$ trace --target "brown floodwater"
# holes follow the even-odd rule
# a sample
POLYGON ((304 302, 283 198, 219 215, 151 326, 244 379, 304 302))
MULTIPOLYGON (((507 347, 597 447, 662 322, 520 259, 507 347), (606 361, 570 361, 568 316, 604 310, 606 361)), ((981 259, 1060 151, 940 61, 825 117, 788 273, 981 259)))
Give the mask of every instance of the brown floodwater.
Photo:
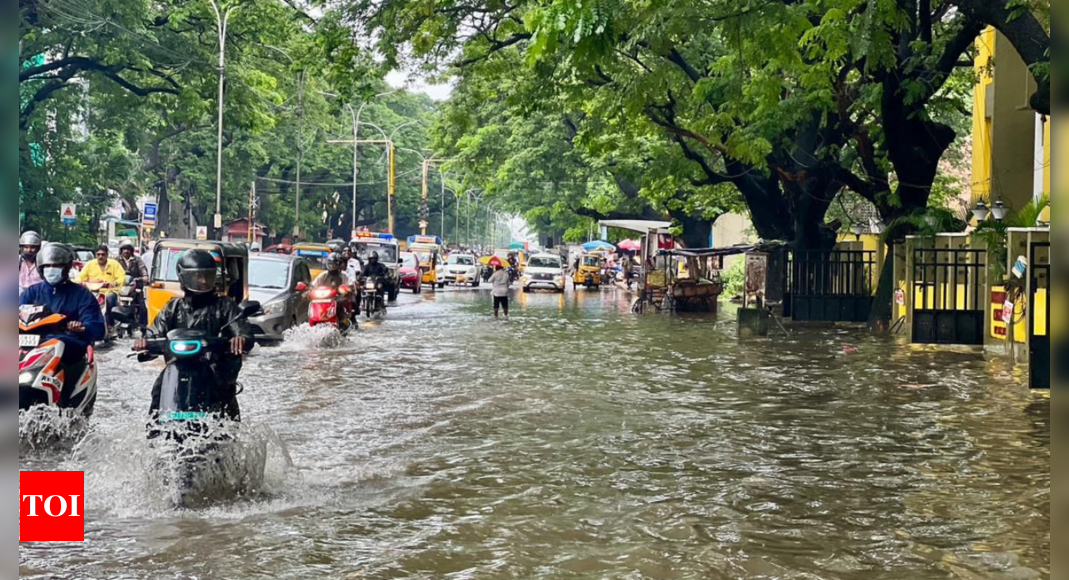
POLYGON ((177 511, 170 507, 144 438, 144 416, 155 367, 140 367, 117 350, 102 356, 101 396, 89 435, 75 447, 22 450, 21 469, 81 469, 87 471, 87 543, 19 545, 21 579, 165 580, 349 580, 721 580, 1025 580, 1050 578, 1050 402, 1024 388, 1023 377, 1000 359, 969 350, 925 349, 873 338, 858 329, 792 327, 793 336, 739 341, 732 316, 632 316, 624 291, 606 291, 518 296, 511 322, 493 322, 487 292, 462 291, 403 298, 385 321, 366 325, 353 339, 325 348, 305 334, 253 355, 243 376, 244 431, 267 465, 265 478, 254 491, 201 510, 177 511))

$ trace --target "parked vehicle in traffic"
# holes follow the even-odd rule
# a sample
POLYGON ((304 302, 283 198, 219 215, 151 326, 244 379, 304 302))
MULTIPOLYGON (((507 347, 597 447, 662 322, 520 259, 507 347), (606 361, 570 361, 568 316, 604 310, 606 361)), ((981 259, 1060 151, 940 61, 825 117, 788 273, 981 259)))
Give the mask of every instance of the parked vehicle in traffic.
POLYGON ((521 284, 524 292, 529 292, 536 289, 546 289, 561 293, 565 291, 567 279, 563 261, 559 256, 550 254, 538 254, 531 257, 528 262, 527 267, 521 279, 521 284))
POLYGON ((259 253, 252 256, 249 261, 249 274, 250 298, 262 304, 262 312, 248 319, 258 342, 277 342, 283 340, 285 331, 308 322, 309 302, 309 291, 312 280, 310 264, 302 258, 288 255, 259 253))
POLYGON ((439 287, 443 288, 447 285, 469 285, 474 288, 478 288, 482 282, 481 269, 474 255, 454 253, 450 255, 446 263, 440 267, 438 279, 439 287))
POLYGON ((406 290, 410 290, 415 294, 422 293, 423 277, 419 259, 414 253, 403 253, 400 258, 401 260, 401 266, 399 273, 401 288, 406 290))
POLYGON ((154 248, 151 269, 151 279, 147 292, 150 327, 165 306, 173 299, 183 295, 177 271, 177 263, 187 251, 197 249, 209 252, 215 259, 219 267, 219 274, 216 286, 216 293, 221 297, 229 298, 236 303, 244 302, 248 297, 248 249, 246 245, 209 241, 167 239, 157 243, 154 248))

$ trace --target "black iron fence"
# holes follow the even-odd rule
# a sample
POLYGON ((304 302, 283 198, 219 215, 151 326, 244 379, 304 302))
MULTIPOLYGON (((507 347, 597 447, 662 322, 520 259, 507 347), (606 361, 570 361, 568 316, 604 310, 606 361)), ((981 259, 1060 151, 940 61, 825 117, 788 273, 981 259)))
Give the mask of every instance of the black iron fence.
POLYGON ((877 278, 876 251, 859 250, 795 251, 789 263, 789 315, 796 321, 849 322, 867 322, 871 310, 877 278))
POLYGON ((920 344, 945 344, 984 345, 985 316, 988 301, 986 296, 987 254, 985 250, 967 249, 914 249, 913 256, 912 290, 914 294, 913 342, 920 344))
POLYGON ((1051 368, 1050 313, 1050 272, 1050 243, 1032 244, 1030 255, 1031 290, 1029 312, 1030 385, 1034 389, 1049 389, 1051 368))

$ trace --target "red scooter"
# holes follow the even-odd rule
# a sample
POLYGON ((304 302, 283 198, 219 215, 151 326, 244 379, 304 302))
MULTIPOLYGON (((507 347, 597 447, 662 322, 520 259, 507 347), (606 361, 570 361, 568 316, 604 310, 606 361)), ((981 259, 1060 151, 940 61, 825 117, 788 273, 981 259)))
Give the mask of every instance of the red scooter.
POLYGON ((309 324, 312 328, 319 326, 333 326, 344 334, 349 332, 355 325, 352 314, 353 310, 351 292, 345 285, 339 289, 328 286, 321 286, 312 290, 309 314, 309 324))

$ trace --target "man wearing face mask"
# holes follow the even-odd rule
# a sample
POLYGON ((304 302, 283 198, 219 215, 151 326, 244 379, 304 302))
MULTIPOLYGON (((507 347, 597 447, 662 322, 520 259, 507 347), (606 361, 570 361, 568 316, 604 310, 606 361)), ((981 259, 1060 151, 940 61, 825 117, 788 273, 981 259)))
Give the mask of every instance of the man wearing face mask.
POLYGON ((68 364, 77 362, 84 358, 89 347, 106 337, 106 325, 98 303, 89 290, 70 281, 69 275, 74 263, 74 252, 65 245, 52 243, 44 246, 37 257, 38 269, 44 282, 31 287, 20 297, 19 306, 45 306, 53 313, 66 317, 68 321, 67 333, 49 338, 62 340, 66 346, 63 363, 68 364))
POLYGON ((18 286, 20 296, 29 288, 43 281, 38 271, 37 264, 37 257, 42 245, 42 240, 40 235, 33 231, 27 231, 20 237, 19 242, 20 252, 18 286))

